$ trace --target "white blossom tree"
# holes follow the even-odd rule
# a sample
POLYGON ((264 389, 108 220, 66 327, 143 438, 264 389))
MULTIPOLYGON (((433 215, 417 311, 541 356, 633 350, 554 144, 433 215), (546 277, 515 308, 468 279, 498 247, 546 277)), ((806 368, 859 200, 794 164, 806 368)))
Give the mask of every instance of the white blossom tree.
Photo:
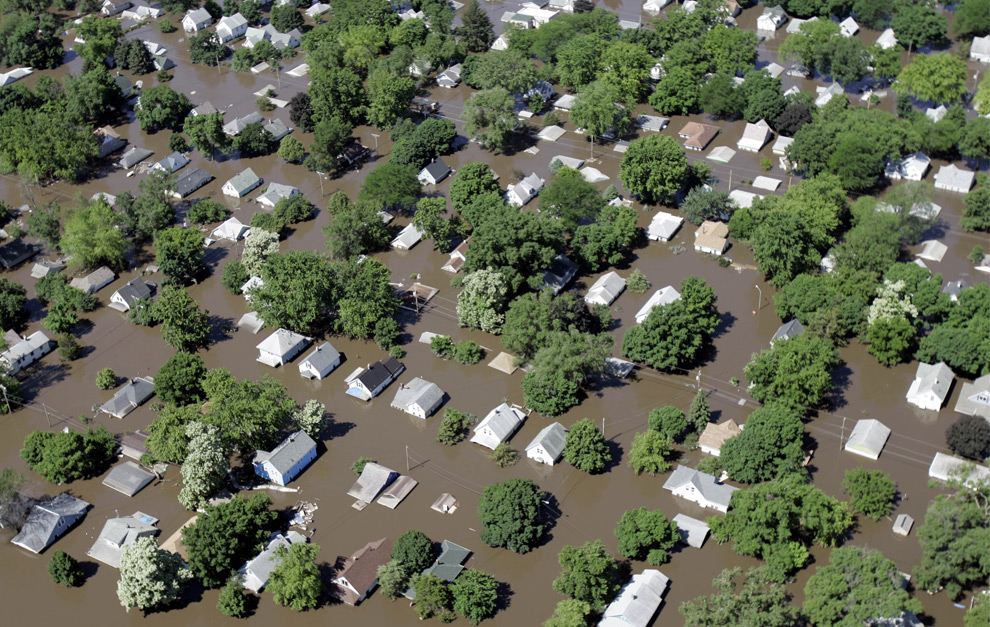
POLYGON ((496 334, 501 333, 503 323, 505 319, 504 313, 508 288, 502 274, 489 268, 484 270, 477 270, 465 278, 462 290, 458 297, 457 310, 459 325, 477 329, 496 334))
POLYGON ((901 294, 905 288, 905 280, 899 280, 895 282, 885 279, 883 285, 877 288, 877 296, 870 307, 867 320, 871 327, 876 321, 898 318, 915 319, 919 312, 912 302, 910 295, 901 294))
POLYGON ((305 431, 308 435, 314 439, 318 439, 323 430, 326 426, 327 420, 326 406, 322 403, 314 399, 309 399, 304 406, 296 410, 292 416, 293 421, 297 428, 305 431))
POLYGON ((188 509, 197 509, 203 506, 209 498, 217 492, 226 478, 229 468, 229 458, 224 448, 218 427, 198 422, 192 422, 186 428, 186 434, 189 439, 187 457, 181 468, 184 486, 179 493, 179 502, 188 509))
POLYGON ((122 553, 120 563, 120 577, 117 588, 117 594, 122 606, 128 611, 132 608, 147 610, 167 605, 173 602, 179 597, 184 583, 192 578, 192 573, 185 567, 181 558, 176 554, 157 548, 156 540, 151 537, 143 537, 125 547, 122 553))
POLYGON ((279 235, 259 228, 252 228, 245 239, 244 248, 241 259, 241 263, 250 276, 260 276, 267 258, 271 255, 279 252, 279 235))

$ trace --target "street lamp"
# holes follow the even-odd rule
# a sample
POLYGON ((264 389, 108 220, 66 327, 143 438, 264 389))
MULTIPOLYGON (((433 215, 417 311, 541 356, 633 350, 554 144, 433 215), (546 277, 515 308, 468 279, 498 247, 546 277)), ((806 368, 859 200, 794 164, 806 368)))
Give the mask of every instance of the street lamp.
POLYGON ((762 303, 762 291, 759 285, 754 285, 754 286, 758 291, 758 303, 757 312, 761 309, 762 303))
POLYGON ((377 156, 378 146, 378 142, 379 134, 372 133, 371 136, 374 138, 375 142, 375 150, 377 156))

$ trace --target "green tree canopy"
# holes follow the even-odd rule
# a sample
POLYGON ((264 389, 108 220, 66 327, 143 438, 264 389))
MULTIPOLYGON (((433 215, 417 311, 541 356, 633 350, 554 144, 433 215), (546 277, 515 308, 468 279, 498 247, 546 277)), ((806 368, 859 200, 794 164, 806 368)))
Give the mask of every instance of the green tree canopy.
POLYGON ((968 76, 965 62, 950 53, 937 53, 933 54, 916 55, 911 62, 902 70, 892 88, 897 94, 906 94, 921 100, 928 100, 940 103, 957 103, 967 91, 966 82, 968 76))
POLYGON ((601 432, 590 419, 586 418, 573 424, 567 435, 563 455, 568 462, 580 470, 593 474, 603 471, 611 459, 608 444, 601 432))
POLYGON ((800 623, 800 613, 791 603, 791 597, 784 586, 768 576, 766 567, 752 568, 747 571, 740 587, 736 581, 744 573, 740 567, 723 570, 713 581, 713 586, 719 591, 706 597, 702 596, 681 604, 679 611, 684 618, 686 627, 703 627, 718 625, 726 627, 748 627, 752 625, 762 625, 766 627, 787 627, 800 623))
POLYGON ((660 510, 648 510, 644 507, 625 511, 614 532, 619 542, 619 553, 628 558, 640 560, 645 558, 652 565, 660 565, 669 560, 669 552, 680 539, 677 524, 667 519, 660 510))
POLYGON ((269 509, 271 501, 265 493, 249 497, 236 495, 228 502, 215 505, 206 505, 194 524, 183 528, 181 541, 188 551, 188 565, 193 574, 208 588, 216 588, 224 585, 230 573, 257 553, 257 548, 268 541, 271 528, 278 515, 269 509))
POLYGON ((842 484, 843 490, 850 498, 850 506, 855 511, 861 513, 875 521, 889 514, 893 511, 897 490, 896 485, 887 474, 880 470, 869 471, 860 467, 853 469, 847 470, 842 484))
POLYGON ((749 393, 760 402, 778 401, 801 411, 819 406, 832 385, 831 372, 840 362, 837 351, 830 340, 806 333, 789 339, 776 341, 772 348, 753 355, 752 359, 745 369, 747 379, 753 386, 749 393))
POLYGON ((197 302, 183 288, 166 286, 162 289, 158 299, 153 308, 154 319, 162 324, 163 330, 162 336, 166 343, 179 351, 191 353, 208 344, 210 335, 210 321, 209 312, 200 310, 197 302))
POLYGON ((530 479, 512 479, 504 482, 492 484, 486 487, 478 505, 478 516, 484 528, 481 534, 481 539, 486 545, 497 548, 504 547, 519 553, 526 553, 536 546, 543 536, 544 527, 539 522, 539 511, 541 504, 541 493, 538 485, 530 479))
POLYGON ((672 137, 660 135, 651 135, 632 142, 621 160, 619 177, 625 187, 648 203, 664 202, 672 198, 684 183, 688 170, 687 160, 682 147, 672 137))
POLYGON ((586 602, 593 608, 600 611, 612 600, 619 588, 617 581, 617 564, 600 540, 587 541, 583 546, 565 546, 557 556, 561 567, 561 573, 552 585, 554 590, 577 600, 586 602))
POLYGON ((727 440, 722 446, 720 458, 723 466, 733 480, 745 483, 756 483, 789 473, 802 471, 804 430, 800 416, 792 409, 785 406, 769 405, 758 409, 747 418, 745 429, 739 434, 727 440))

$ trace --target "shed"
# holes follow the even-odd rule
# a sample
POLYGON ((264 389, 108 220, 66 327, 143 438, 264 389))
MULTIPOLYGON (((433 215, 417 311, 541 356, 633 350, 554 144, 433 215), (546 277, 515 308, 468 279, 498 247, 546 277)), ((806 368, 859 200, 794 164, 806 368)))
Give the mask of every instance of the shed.
POLYGON ((896 518, 892 528, 893 532, 898 535, 905 536, 909 535, 914 523, 914 521, 912 517, 906 514, 899 514, 896 518))
POLYGON ((972 187, 975 177, 975 173, 957 167, 953 164, 949 164, 941 167, 934 177, 934 187, 940 189, 961 193, 968 193, 972 187))
POLYGON ((734 189, 728 195, 729 199, 734 202, 737 208, 750 208, 756 200, 762 199, 764 196, 750 192, 745 191, 738 189, 734 189))
POLYGON ((915 254, 915 256, 929 261, 940 262, 948 250, 946 245, 936 240, 927 240, 920 243, 921 251, 915 254))
POLYGON ((253 112, 247 115, 230 121, 223 126, 223 132, 228 135, 234 137, 240 134, 249 124, 260 124, 264 122, 263 116, 257 112, 253 112))
POLYGON ((390 556, 393 546, 392 542, 386 537, 367 544, 349 557, 339 556, 334 563, 338 565, 330 587, 331 594, 345 603, 352 606, 359 604, 378 585, 377 574, 378 568, 391 560, 390 556))
POLYGON ((892 28, 886 28, 879 36, 875 43, 876 45, 885 50, 893 48, 897 45, 897 42, 895 34, 892 28))
POLYGON ((141 459, 148 451, 146 444, 149 434, 139 430, 124 435, 121 440, 122 454, 127 457, 140 461, 141 459))
POLYGON ((934 108, 926 108, 925 113, 926 117, 934 123, 940 122, 946 115, 948 111, 944 104, 934 108))
POLYGON ((707 424, 698 441, 699 446, 702 452, 718 457, 720 456, 720 450, 727 440, 740 434, 743 430, 735 421, 730 419, 718 424, 712 423, 707 424))
POLYGON ((970 53, 970 58, 983 63, 990 63, 990 35, 986 36, 980 37, 974 37, 971 44, 970 53))
POLYGON ((598 625, 600 627, 648 627, 661 605, 670 580, 658 570, 646 569, 641 573, 634 575, 629 583, 622 587, 618 595, 606 608, 598 625))
POLYGON ((349 490, 347 494, 361 502, 370 503, 390 484, 399 476, 397 472, 374 462, 367 462, 357 480, 349 490))
POLYGON ((421 378, 417 377, 406 383, 400 385, 392 402, 391 407, 420 418, 425 419, 434 413, 439 406, 443 403, 444 393, 435 383, 429 382, 421 378))
POLYGON ((121 557, 126 547, 141 538, 157 536, 161 531, 154 525, 159 521, 138 511, 131 515, 107 520, 97 540, 87 552, 87 555, 114 568, 119 568, 121 557))
POLYGON ((245 329, 253 334, 256 334, 264 328, 265 324, 258 316, 256 312, 251 311, 246 313, 240 318, 236 324, 238 329, 245 329))
POLYGON ((377 503, 391 509, 395 509, 411 492, 418 484, 418 481, 411 477, 403 475, 398 477, 388 488, 386 488, 378 499, 377 503))
POLYGON ((154 394, 154 380, 150 377, 139 377, 133 379, 126 385, 115 393, 112 398, 99 407, 99 411, 106 413, 116 418, 121 419, 134 410, 154 394))
POLYGON ((312 342, 312 338, 298 334, 287 329, 279 328, 267 338, 256 346, 259 352, 257 361, 273 367, 278 367, 290 361, 312 342))
POLYGON ((290 531, 286 534, 275 532, 273 533, 267 546, 254 558, 246 563, 238 570, 245 588, 257 594, 266 586, 272 573, 281 563, 281 559, 278 554, 280 548, 284 547, 288 550, 294 543, 307 543, 306 537, 295 531, 290 531))
POLYGON ((13 344, 6 350, 0 353, 0 359, 7 367, 6 374, 11 376, 15 375, 28 366, 52 351, 54 344, 45 333, 39 330, 13 344))
POLYGON ((720 163, 727 163, 735 156, 736 152, 727 146, 720 146, 712 149, 706 157, 708 160, 720 163))
POLYGON ((570 94, 564 94, 554 101, 553 108, 556 110, 568 112, 573 106, 576 100, 576 97, 570 94))
POLYGON ((155 478, 154 474, 145 470, 133 461, 125 461, 112 469, 102 483, 106 486, 127 496, 132 497, 144 488, 155 478))
POLYGON ((684 223, 684 218, 662 211, 658 211, 654 216, 646 231, 647 236, 650 240, 667 242, 671 240, 684 223))
POLYGON ((626 280, 620 276, 615 271, 611 271, 598 278, 588 291, 583 300, 590 305, 595 305, 597 304, 608 307, 615 301, 624 290, 626 285, 626 280))
POLYGON ((171 535, 164 541, 160 543, 159 548, 179 555, 184 561, 188 561, 188 551, 184 544, 181 543, 182 533, 184 529, 196 523, 199 515, 196 514, 191 517, 171 535))
POLYGON ((943 361, 933 365, 922 363, 918 364, 915 377, 906 395, 908 403, 927 410, 939 411, 948 394, 954 378, 952 371, 943 361))
POLYGON ((561 127, 557 125, 550 125, 541 129, 537 135, 539 139, 551 142, 555 142, 565 134, 565 130, 561 127))
POLYGON ((518 369, 515 363, 515 358, 510 354, 503 351, 498 354, 488 365, 490 367, 510 375, 514 373, 518 369))
POLYGON ((855 35, 859 32, 860 28, 856 21, 850 16, 840 22, 840 32, 843 37, 851 37, 855 35))
POLYGON ((696 251, 703 252, 719 256, 723 254, 728 245, 728 228, 726 224, 719 222, 706 221, 695 231, 695 238, 694 247, 696 251))
POLYGON ((960 394, 955 407, 955 411, 963 414, 981 416, 990 421, 990 374, 977 378, 973 383, 963 382, 960 394))
POLYGON ((153 154, 153 151, 135 146, 123 154, 117 164, 120 167, 126 169, 130 169, 153 154))
POLYGON ((862 419, 858 420, 844 446, 844 450, 876 461, 881 453, 889 437, 891 431, 887 426, 875 419, 862 419))
POLYGON ((195 168, 185 172, 176 179, 174 191, 172 195, 177 198, 185 198, 214 179, 214 176, 199 168, 195 168))
POLYGON ((229 180, 223 185, 222 190, 224 194, 232 197, 239 198, 245 195, 262 184, 262 179, 255 174, 251 168, 247 168, 234 177, 229 180))
POLYGON ((316 458, 316 442, 304 431, 300 430, 292 434, 284 440, 270 452, 260 450, 256 451, 252 464, 255 474, 280 486, 284 486, 296 478, 307 465, 316 458))
POLYGON ((525 448, 526 456, 541 463, 552 466, 559 460, 563 453, 568 430, 558 422, 554 422, 541 430, 525 448))
POLYGON ((80 290, 87 294, 91 294, 99 290, 113 281, 116 277, 112 270, 106 266, 102 266, 85 277, 79 277, 75 278, 70 281, 70 286, 80 290))
POLYGON ((43 551, 82 519, 92 505, 67 493, 61 493, 55 497, 34 505, 20 531, 10 542, 36 554, 43 551))
POLYGON ((516 406, 510 406, 504 402, 490 411, 487 415, 475 428, 471 441, 493 450, 501 443, 508 440, 522 424, 527 416, 516 406))
POLYGON ((341 354, 329 343, 323 343, 309 354, 305 358, 299 365, 299 372, 304 378, 321 380, 330 374, 341 362, 341 354))
POLYGON ((421 230, 412 223, 410 223, 400 231, 396 237, 391 242, 391 247, 397 250, 408 250, 415 246, 422 238, 424 234, 421 230))
POLYGON ((457 273, 463 265, 466 260, 466 255, 470 238, 468 238, 459 244, 454 250, 449 253, 449 258, 445 265, 440 268, 444 271, 452 273, 457 273))
POLYGON ((844 91, 843 87, 837 83, 832 83, 827 88, 817 87, 818 95, 814 103, 818 107, 822 107, 830 101, 833 97, 843 95, 844 91))
POLYGON ((943 481, 947 481, 951 479, 962 480, 966 485, 971 485, 978 481, 985 481, 990 480, 990 470, 985 466, 975 464, 970 460, 966 460, 937 452, 929 468, 929 477, 943 481), (965 470, 970 470, 966 476, 962 476, 965 470))
POLYGON ((686 515, 680 512, 672 519, 677 525, 681 540, 683 543, 696 548, 702 547, 710 532, 710 528, 705 522, 686 515))
POLYGON ((66 269, 66 262, 62 259, 57 260, 44 260, 34 264, 31 271, 31 276, 34 278, 39 279, 51 273, 56 273, 66 269))
POLYGON ((443 493, 438 498, 431 506, 431 509, 442 514, 451 514, 455 513, 459 506, 458 501, 450 493, 443 493))
POLYGON ((218 240, 223 239, 237 242, 247 236, 250 229, 249 226, 242 223, 235 217, 230 217, 211 232, 211 237, 218 240))

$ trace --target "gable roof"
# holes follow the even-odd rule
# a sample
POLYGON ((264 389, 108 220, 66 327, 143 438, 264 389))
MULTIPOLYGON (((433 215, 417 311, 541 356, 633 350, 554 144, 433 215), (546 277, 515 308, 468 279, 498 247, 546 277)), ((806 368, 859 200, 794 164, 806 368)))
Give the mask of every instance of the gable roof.
POLYGON ((356 596, 353 591, 341 585, 335 585, 332 591, 345 602, 353 605, 367 589, 371 587, 377 579, 377 571, 378 567, 390 561, 390 554, 393 547, 393 542, 386 537, 367 544, 349 557, 338 557, 337 563, 342 565, 337 571, 337 577, 346 579, 350 585, 360 592, 356 596))
POLYGON ((425 167, 422 172, 428 174, 433 181, 438 181, 447 176, 452 171, 443 160, 437 157, 437 159, 425 167))
POLYGON ((289 436, 270 452, 258 450, 254 457, 253 463, 268 463, 283 476, 287 473, 303 459, 316 447, 316 443, 305 431, 299 430, 289 436))
POLYGON ((145 470, 133 461, 125 461, 112 469, 102 483, 102 484, 130 497, 132 497, 150 483, 155 477, 155 475, 145 470))
POLYGON ((526 452, 540 445, 545 450, 550 457, 557 459, 562 455, 564 448, 568 430, 563 425, 558 422, 554 423, 543 428, 525 448, 526 452))
POLYGON ((611 303, 624 291, 626 284, 626 280, 613 270, 599 277, 588 291, 585 300, 598 298, 607 303, 611 303))
POLYGON ((972 186, 976 173, 959 168, 953 164, 949 164, 941 167, 935 175, 935 186, 950 189, 957 189, 969 190, 972 186))
POLYGON ((117 163, 120 168, 129 169, 135 165, 152 155, 153 151, 135 146, 123 154, 117 163))
POLYGON ((619 594, 605 610, 599 627, 647 627, 660 606, 669 584, 669 578, 656 569, 648 569, 633 576, 631 581, 622 587, 619 594))
POLYGON ((100 407, 100 411, 107 413, 118 418, 122 418, 135 409, 154 394, 154 386, 153 379, 149 377, 139 377, 133 379, 126 385, 115 393, 113 397, 100 407))
POLYGON ((124 300, 129 305, 133 305, 137 300, 150 298, 151 294, 151 287, 143 280, 139 277, 136 277, 130 281, 116 291, 115 294, 124 300))
POLYGON ((368 503, 372 502, 384 488, 398 476, 397 472, 374 462, 367 462, 365 466, 357 480, 346 494, 356 499, 368 503))
POLYGON ((699 446, 703 446, 717 450, 720 450, 726 441, 734 436, 739 435, 742 431, 735 421, 731 420, 726 420, 719 424, 711 423, 707 424, 705 429, 699 438, 698 442, 699 446))
POLYGON ((876 460, 879 456, 887 441, 891 432, 887 426, 875 419, 862 419, 857 421, 844 447, 846 451, 876 460))
POLYGON ((956 404, 954 410, 957 412, 970 415, 978 415, 990 420, 990 374, 978 378, 972 383, 964 382, 956 404))
POLYGON ((249 167, 228 180, 225 185, 229 185, 236 193, 243 195, 258 185, 261 180, 253 171, 250 167, 249 167))
POLYGON ((131 515, 107 520, 99 536, 87 553, 87 555, 115 568, 119 568, 122 554, 127 545, 132 544, 140 538, 156 535, 161 531, 151 523, 156 522, 156 520, 139 512, 131 515))
POLYGON ((444 393, 435 383, 416 377, 407 383, 400 385, 391 406, 404 409, 416 404, 428 411, 436 405, 443 399, 444 393))
POLYGON ((635 316, 637 322, 642 322, 652 311, 656 307, 668 305, 680 299, 680 294, 676 289, 668 285, 654 293, 640 309, 635 316))
POLYGON ((971 485, 978 481, 990 480, 990 470, 985 466, 976 464, 970 460, 966 460, 937 452, 929 468, 929 477, 942 480, 957 479, 962 479, 965 484, 971 485), (971 469, 965 477, 960 476, 964 469, 971 469))
POLYGON ((804 333, 805 329, 798 319, 794 319, 781 325, 774 334, 771 340, 771 345, 775 341, 782 339, 789 339, 800 335, 804 333))
POLYGON ((244 237, 250 226, 241 223, 236 217, 230 217, 213 230, 211 237, 218 239, 227 239, 237 241, 244 237))
POLYGON ((70 281, 70 286, 79 289, 87 294, 89 294, 101 288, 114 280, 116 276, 112 270, 106 266, 102 266, 84 277, 76 277, 70 281))
POLYGON ((716 481, 715 476, 679 464, 662 487, 667 490, 673 491, 687 484, 693 484, 696 490, 709 502, 728 507, 732 493, 739 489, 716 481))
POLYGON ((677 134, 686 140, 684 143, 685 147, 699 150, 703 150, 720 132, 720 128, 716 126, 703 124, 696 122, 688 122, 677 134))
POLYGON ((356 379, 362 383, 371 392, 390 378, 395 376, 405 369, 404 365, 399 362, 393 356, 369 365, 367 369, 360 374, 356 379))
POLYGON ((503 402, 498 406, 491 410, 481 422, 475 427, 474 432, 479 433, 482 429, 486 427, 492 431, 501 441, 509 436, 518 428, 525 416, 520 410, 503 402))
POLYGON ((302 364, 308 364, 317 370, 321 372, 335 362, 340 359, 340 354, 330 343, 326 342, 316 348, 303 360, 302 364))
POLYGON ((175 172, 187 165, 190 161, 188 157, 178 152, 174 152, 155 164, 155 169, 160 169, 170 174, 175 172))
POLYGON ((686 515, 680 512, 672 519, 677 525, 682 542, 696 548, 701 548, 710 531, 710 527, 705 522, 686 515))
POLYGON ((180 198, 184 198, 195 191, 213 180, 214 176, 199 168, 187 171, 176 179, 174 195, 180 198))
POLYGON ((89 503, 64 492, 49 500, 37 504, 32 508, 28 517, 17 536, 12 539, 12 543, 35 553, 39 553, 49 546, 75 522, 83 517, 91 506, 89 503), (65 524, 64 528, 60 527, 60 522, 65 524))
POLYGON ((655 239, 669 239, 675 235, 684 222, 684 218, 662 211, 658 211, 652 219, 647 231, 648 237, 655 239))
POLYGON ((579 266, 562 254, 558 254, 553 260, 549 268, 543 272, 544 282, 544 287, 551 287, 555 295, 560 292, 574 276, 577 272, 579 266))
POLYGON ((916 372, 915 378, 908 393, 908 397, 931 394, 943 401, 947 395, 954 378, 952 371, 943 361, 936 364, 919 363, 916 372))
POLYGON ((269 542, 261 552, 239 569, 245 587, 257 593, 267 584, 273 571, 278 567, 281 562, 277 555, 278 549, 284 546, 288 550, 293 544, 307 542, 306 538, 296 531, 291 531, 284 535, 280 533, 273 533, 269 542))

